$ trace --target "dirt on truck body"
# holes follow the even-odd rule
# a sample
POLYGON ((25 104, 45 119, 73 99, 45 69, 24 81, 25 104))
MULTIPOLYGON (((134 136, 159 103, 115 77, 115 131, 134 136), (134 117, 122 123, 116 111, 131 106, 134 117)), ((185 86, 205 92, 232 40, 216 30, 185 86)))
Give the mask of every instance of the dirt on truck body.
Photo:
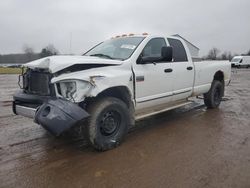
POLYGON ((125 142, 119 148, 102 153, 97 152, 86 144, 84 139, 73 140, 69 138, 55 138, 42 128, 26 118, 19 116, 14 116, 11 109, 12 94, 18 89, 16 83, 17 75, 0 75, 0 187, 193 187, 231 187, 235 188, 250 187, 250 93, 250 69, 240 69, 232 71, 232 80, 230 85, 227 89, 220 108, 212 110, 207 110, 203 103, 196 99, 193 104, 155 116, 138 122, 135 129, 131 130, 125 142))

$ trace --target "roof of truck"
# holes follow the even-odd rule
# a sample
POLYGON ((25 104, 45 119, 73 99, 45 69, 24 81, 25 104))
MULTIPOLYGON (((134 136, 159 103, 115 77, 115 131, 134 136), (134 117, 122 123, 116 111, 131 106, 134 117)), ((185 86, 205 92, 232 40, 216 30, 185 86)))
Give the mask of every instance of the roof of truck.
POLYGON ((128 34, 117 35, 113 37, 112 38, 112 39, 126 37, 151 37, 149 38, 158 37, 164 37, 162 36, 166 37, 175 38, 180 38, 186 42, 190 44, 197 49, 200 50, 197 46, 190 42, 189 41, 178 34, 172 35, 155 34, 144 33, 140 34, 139 34, 130 33, 128 34))

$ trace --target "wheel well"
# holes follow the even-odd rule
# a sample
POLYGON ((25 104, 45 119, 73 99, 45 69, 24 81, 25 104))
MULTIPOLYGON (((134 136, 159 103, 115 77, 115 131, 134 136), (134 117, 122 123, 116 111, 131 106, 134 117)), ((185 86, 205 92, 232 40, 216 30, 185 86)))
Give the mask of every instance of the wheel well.
POLYGON ((134 105, 132 101, 132 97, 130 92, 126 86, 118 86, 116 87, 112 87, 105 90, 100 93, 95 97, 87 97, 81 105, 85 108, 93 102, 95 102, 98 98, 109 97, 113 97, 117 98, 121 100, 127 105, 130 110, 134 111, 134 105))
POLYGON ((130 114, 130 125, 133 126, 134 126, 135 122, 134 117, 134 105, 132 100, 132 96, 129 90, 126 86, 119 86, 115 87, 109 88, 105 90, 100 93, 95 97, 90 97, 86 98, 84 102, 80 105, 85 109, 87 109, 89 105, 90 105, 97 100, 104 97, 114 97, 119 99, 125 103, 128 107, 130 114))
POLYGON ((225 88, 224 90, 225 85, 224 80, 224 73, 221 71, 217 71, 219 72, 216 72, 214 76, 214 80, 220 81, 221 82, 223 86, 223 89, 222 94, 223 92, 222 96, 224 96, 224 92, 225 88))
POLYGON ((113 97, 117 98, 121 100, 130 108, 132 104, 131 95, 128 89, 126 88, 128 87, 122 86, 119 86, 115 87, 109 88, 103 91, 96 96, 99 97, 113 97))
POLYGON ((216 72, 214 76, 214 80, 216 80, 222 82, 224 85, 224 75, 222 71, 217 71, 219 72, 216 72))

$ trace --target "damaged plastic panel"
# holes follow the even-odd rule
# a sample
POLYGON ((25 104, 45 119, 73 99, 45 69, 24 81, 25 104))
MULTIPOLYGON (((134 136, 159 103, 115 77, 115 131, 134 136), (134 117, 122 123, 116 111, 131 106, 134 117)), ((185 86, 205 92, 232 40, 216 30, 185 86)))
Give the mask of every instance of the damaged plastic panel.
POLYGON ((78 105, 66 100, 61 99, 58 99, 54 100, 48 100, 50 101, 44 103, 38 110, 35 115, 35 122, 41 125, 42 126, 51 133, 56 136, 58 136, 75 125, 87 118, 89 115, 86 111, 78 106, 78 105))

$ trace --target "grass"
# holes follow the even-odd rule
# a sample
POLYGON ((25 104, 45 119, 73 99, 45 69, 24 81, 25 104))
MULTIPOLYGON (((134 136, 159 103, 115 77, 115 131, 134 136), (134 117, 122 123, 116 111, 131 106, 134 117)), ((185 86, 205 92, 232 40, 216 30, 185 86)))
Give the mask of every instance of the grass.
POLYGON ((4 67, 0 67, 0 74, 21 74, 22 69, 20 68, 14 68, 4 67))

